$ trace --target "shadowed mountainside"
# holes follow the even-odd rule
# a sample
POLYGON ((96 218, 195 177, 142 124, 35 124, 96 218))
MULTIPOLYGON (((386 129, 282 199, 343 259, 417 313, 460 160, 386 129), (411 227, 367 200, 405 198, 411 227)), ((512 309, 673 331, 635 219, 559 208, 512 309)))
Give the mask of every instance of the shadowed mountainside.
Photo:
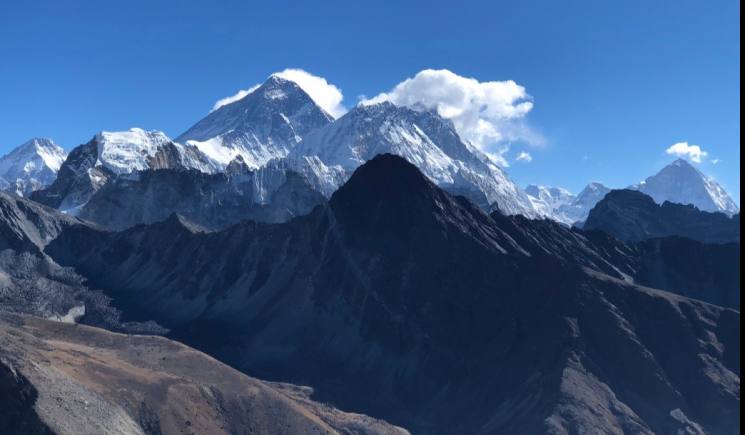
POLYGON ((615 190, 608 193, 591 211, 582 228, 590 230, 602 230, 621 240, 636 241, 669 236, 681 236, 707 243, 740 243, 740 223, 739 212, 731 217, 723 213, 702 211, 692 205, 685 205, 665 202, 661 205, 656 204, 652 198, 640 192, 632 190, 615 190))
POLYGON ((735 434, 739 429, 739 312, 632 283, 642 264, 639 246, 624 244, 606 236, 570 230, 553 223, 487 215, 469 201, 443 192, 404 159, 382 154, 359 168, 326 206, 283 224, 240 223, 221 232, 201 233, 179 217, 113 234, 81 225, 68 227, 45 251, 61 264, 73 267, 96 287, 103 288, 130 320, 152 319, 174 330, 171 335, 255 376, 313 385, 318 398, 408 427, 415 433, 668 433, 683 430, 693 433, 735 434))
POLYGON ((0 314, 0 396, 3 400, 0 410, 0 432, 6 435, 95 433, 100 434, 168 434, 187 433, 210 434, 311 434, 406 435, 407 431, 363 415, 342 412, 308 399, 311 389, 285 384, 274 384, 253 379, 199 352, 180 344, 160 337, 123 335, 81 325, 73 325, 14 315, 0 314))

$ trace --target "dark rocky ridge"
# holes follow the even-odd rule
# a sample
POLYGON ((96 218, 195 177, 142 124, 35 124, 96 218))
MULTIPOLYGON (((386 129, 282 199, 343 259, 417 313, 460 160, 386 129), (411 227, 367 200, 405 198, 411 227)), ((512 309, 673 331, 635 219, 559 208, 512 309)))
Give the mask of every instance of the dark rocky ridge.
POLYGON ((739 213, 731 217, 723 213, 702 211, 691 205, 684 205, 665 202, 661 205, 656 204, 652 198, 640 192, 632 190, 614 190, 609 193, 591 210, 583 228, 590 230, 602 230, 622 240, 629 241, 638 241, 654 238, 670 236, 682 236, 708 243, 717 243, 740 242, 740 224, 739 213))
POLYGON ((521 216, 505 216, 493 212, 492 219, 515 240, 534 254, 546 254, 599 271, 619 279, 630 280, 637 284, 664 290, 729 308, 740 309, 740 243, 708 244, 684 237, 674 236, 656 238, 634 243, 620 241, 600 230, 583 230, 565 227, 551 220, 531 220, 521 216))
MULTIPOLYGON (((402 159, 384 154, 361 166, 325 207, 283 224, 241 223, 221 232, 199 233, 177 218, 113 234, 78 225, 67 228, 45 251, 58 262, 73 267, 95 286, 105 289, 130 319, 153 319, 174 329, 172 335, 254 375, 314 385, 319 398, 413 428, 415 433, 606 433, 610 432, 669 433, 681 430, 726 434, 739 432, 739 312, 633 284, 630 278, 640 276, 642 247, 621 243, 601 234, 573 231, 552 223, 487 215, 467 200, 443 192, 402 159)), ((648 248, 646 256, 660 251, 648 248)))
POLYGON ((163 333, 164 329, 152 323, 124 323, 120 321, 120 313, 110 305, 110 298, 86 285, 83 278, 70 268, 62 267, 43 252, 45 246, 67 227, 76 225, 91 226, 87 223, 26 199, 0 192, 0 311, 27 314, 70 322, 77 321, 114 330, 143 333, 163 333))

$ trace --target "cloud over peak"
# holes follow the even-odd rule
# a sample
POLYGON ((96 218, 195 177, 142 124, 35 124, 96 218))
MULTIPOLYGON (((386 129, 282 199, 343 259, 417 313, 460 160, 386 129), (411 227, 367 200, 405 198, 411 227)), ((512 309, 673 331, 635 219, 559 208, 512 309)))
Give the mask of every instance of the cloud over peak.
MULTIPOLYGON (((270 76, 276 76, 293 82, 299 86, 305 92, 323 109, 333 117, 337 118, 344 114, 347 110, 343 103, 343 94, 339 88, 328 82, 325 78, 311 74, 304 70, 300 69, 289 68, 279 72, 275 73, 270 76)), ((257 84, 247 89, 238 91, 236 94, 219 100, 213 105, 212 112, 225 105, 238 101, 256 90, 262 84, 257 84)))
POLYGON ((310 96, 318 105, 335 118, 342 116, 347 110, 343 103, 343 93, 338 87, 328 82, 325 78, 311 74, 301 69, 288 68, 272 75, 294 82, 310 96))
POLYGON ((243 98, 251 93, 257 89, 261 84, 257 84, 247 89, 243 90, 239 90, 236 94, 221 99, 214 103, 211 113, 216 110, 225 105, 230 104, 243 98))
POLYGON ((396 85, 392 90, 363 101, 362 104, 372 104, 388 101, 401 106, 418 107, 424 106, 429 109, 436 109, 440 115, 451 120, 460 135, 475 146, 490 155, 497 161, 505 165, 504 153, 510 148, 505 143, 521 140, 531 144, 541 143, 541 137, 530 130, 523 122, 525 117, 533 108, 532 99, 524 87, 511 80, 482 82, 474 78, 464 77, 445 69, 426 69, 396 85))
POLYGON ((709 154, 705 151, 698 145, 689 144, 688 142, 680 142, 672 145, 665 150, 666 154, 671 155, 675 155, 679 157, 683 157, 687 158, 696 163, 701 163, 709 154))
MULTIPOLYGON (((533 108, 532 98, 523 87, 512 80, 500 81, 480 81, 474 78, 461 76, 446 69, 425 69, 398 84, 391 91, 381 93, 370 99, 362 99, 361 104, 374 104, 387 101, 397 105, 418 108, 434 109, 442 116, 452 121, 460 136, 465 140, 488 155, 494 162, 503 166, 508 166, 506 155, 510 148, 510 143, 519 141, 529 145, 541 145, 544 141, 542 136, 529 127, 525 121, 526 116, 533 108)), ((271 75, 295 82, 322 108, 336 119, 348 111, 343 102, 344 98, 341 89, 321 77, 300 69, 289 68, 271 75)), ((261 86, 255 85, 216 102, 212 111, 243 98, 261 86)), ((519 161, 530 161, 524 155, 519 161)))

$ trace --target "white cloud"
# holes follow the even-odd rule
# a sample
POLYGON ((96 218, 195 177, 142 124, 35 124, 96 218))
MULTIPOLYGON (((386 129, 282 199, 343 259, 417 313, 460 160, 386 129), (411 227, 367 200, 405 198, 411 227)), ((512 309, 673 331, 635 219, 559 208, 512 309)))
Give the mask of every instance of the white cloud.
POLYGON ((532 161, 533 158, 532 158, 531 154, 525 151, 521 151, 516 158, 516 161, 528 163, 532 161))
POLYGON ((290 68, 273 75, 295 82, 301 88, 322 108, 337 119, 347 111, 343 104, 343 94, 340 89, 334 85, 329 83, 325 78, 313 75, 301 69, 292 69, 290 68))
POLYGON ((710 162, 714 165, 716 165, 721 162, 721 159, 717 158, 710 160, 710 162))
POLYGON ((231 96, 226 97, 217 101, 213 106, 211 112, 216 110, 221 107, 239 100, 251 93, 258 88, 261 84, 257 84, 245 90, 240 90, 235 94, 231 96))
POLYGON ((460 76, 448 70, 436 70, 428 69, 420 72, 395 86, 390 92, 380 94, 374 98, 362 101, 362 104, 373 104, 385 101, 390 101, 397 105, 435 109, 442 116, 451 120, 460 136, 498 161, 506 164, 504 154, 510 149, 506 144, 520 140, 532 145, 540 145, 543 141, 542 137, 530 129, 524 122, 524 117, 533 109, 533 103, 525 88, 511 80, 481 82, 473 78, 460 76))
POLYGON ((675 155, 679 157, 687 157, 692 161, 696 163, 701 163, 702 159, 706 158, 709 154, 698 145, 691 145, 687 142, 680 142, 672 145, 665 150, 666 154, 671 155, 675 155))
MULTIPOLYGON (((322 108, 331 115, 337 118, 345 113, 347 110, 343 103, 343 94, 340 89, 334 85, 329 83, 325 78, 313 75, 301 69, 293 69, 289 68, 271 75, 295 82, 302 89, 322 108)), ((240 100, 258 88, 261 84, 257 84, 247 89, 239 91, 234 95, 221 99, 214 104, 212 111, 216 110, 225 105, 240 100)))

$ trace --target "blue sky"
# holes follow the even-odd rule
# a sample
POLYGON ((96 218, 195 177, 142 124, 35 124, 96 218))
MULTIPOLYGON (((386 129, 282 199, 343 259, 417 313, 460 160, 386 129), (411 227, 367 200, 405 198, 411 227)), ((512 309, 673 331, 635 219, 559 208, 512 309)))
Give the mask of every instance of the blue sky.
POLYGON ((215 101, 263 80, 269 74, 293 66, 324 77, 343 91, 347 107, 354 105, 361 95, 374 96, 427 68, 442 68, 483 81, 515 80, 531 96, 533 107, 523 120, 544 142, 538 146, 519 139, 510 144, 508 173, 520 184, 539 183, 564 186, 576 192, 591 180, 618 187, 637 182, 673 159, 664 150, 678 141, 700 145, 709 155, 699 166, 716 177, 739 203, 740 83, 740 9, 738 1, 525 1, 451 2, 275 2, 215 1, 144 2, 8 1, 0 3, 0 154, 33 136, 49 136, 68 149, 88 140, 99 130, 118 130, 136 126, 178 135, 208 112, 215 101), (530 164, 513 160, 522 150, 533 156, 530 164))

